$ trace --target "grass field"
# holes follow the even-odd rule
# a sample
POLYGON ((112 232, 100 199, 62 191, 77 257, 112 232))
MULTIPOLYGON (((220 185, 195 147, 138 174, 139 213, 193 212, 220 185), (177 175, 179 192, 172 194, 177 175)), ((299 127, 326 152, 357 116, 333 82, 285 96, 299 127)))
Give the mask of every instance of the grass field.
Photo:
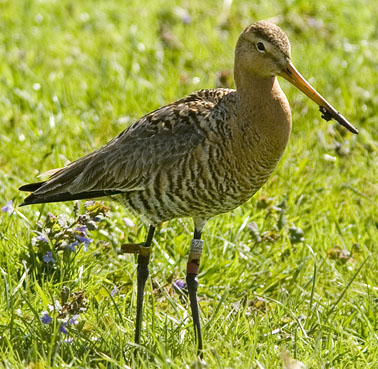
POLYGON ((204 230, 205 249, 201 267, 199 294, 205 342, 205 359, 208 368, 282 368, 285 364, 281 352, 311 368, 378 368, 378 258, 376 250, 378 242, 378 4, 369 0, 272 1, 146 1, 0 0, 0 208, 0 354, 0 367, 9 368, 156 368, 195 368, 194 333, 186 297, 172 286, 175 281, 185 277, 186 259, 192 233, 192 220, 178 220, 162 225, 155 238, 150 280, 147 285, 142 349, 134 356, 133 338, 136 292, 136 264, 134 256, 119 253, 122 242, 144 240, 146 227, 114 202, 103 205, 65 203, 17 208, 24 196, 16 188, 49 169, 60 167, 101 146, 145 113, 198 89, 215 87, 218 83, 232 85, 233 50, 238 35, 246 25, 260 19, 274 19, 287 33, 291 41, 294 64, 309 81, 361 131, 357 137, 321 118, 316 105, 285 81, 281 82, 293 110, 293 131, 289 146, 272 178, 250 201, 233 212, 214 218, 204 230), (78 226, 86 224, 93 228, 79 244, 71 245, 78 226))

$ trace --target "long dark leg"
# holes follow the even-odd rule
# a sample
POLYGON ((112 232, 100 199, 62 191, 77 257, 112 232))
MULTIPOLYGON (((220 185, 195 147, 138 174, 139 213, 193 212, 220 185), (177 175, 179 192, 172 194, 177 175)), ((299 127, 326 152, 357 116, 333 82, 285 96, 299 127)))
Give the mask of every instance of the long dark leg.
POLYGON ((198 354, 202 359, 203 355, 202 350, 203 348, 201 326, 200 322, 199 309, 197 298, 198 280, 197 276, 198 276, 201 253, 202 253, 203 242, 201 239, 201 232, 196 230, 195 229, 194 236, 191 242, 191 247, 188 260, 187 267, 187 272, 186 281, 190 299, 190 303, 192 312, 193 322, 196 340, 196 344, 198 352, 198 354))
POLYGON ((140 246, 140 252, 138 256, 137 279, 137 309, 136 318, 135 339, 135 343, 140 344, 140 337, 142 322, 143 308, 144 290, 146 281, 149 275, 149 271, 148 266, 150 257, 152 240, 154 235, 155 227, 150 225, 147 238, 143 246, 140 246))

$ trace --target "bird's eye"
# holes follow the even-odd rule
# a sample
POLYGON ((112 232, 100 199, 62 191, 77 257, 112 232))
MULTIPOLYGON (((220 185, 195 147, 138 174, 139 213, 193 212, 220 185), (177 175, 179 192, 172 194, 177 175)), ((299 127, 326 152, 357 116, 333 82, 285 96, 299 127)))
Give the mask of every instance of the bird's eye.
POLYGON ((265 52, 265 46, 263 42, 258 42, 256 45, 256 49, 260 52, 262 53, 265 52))

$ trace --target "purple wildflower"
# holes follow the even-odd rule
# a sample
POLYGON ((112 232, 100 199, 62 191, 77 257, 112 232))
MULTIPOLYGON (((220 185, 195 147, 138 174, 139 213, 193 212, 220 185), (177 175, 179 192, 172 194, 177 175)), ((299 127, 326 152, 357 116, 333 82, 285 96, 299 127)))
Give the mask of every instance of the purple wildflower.
POLYGON ((78 241, 74 241, 74 242, 67 245, 67 249, 73 252, 75 252, 76 251, 75 246, 76 246, 80 243, 78 241))
POLYGON ((111 291, 111 295, 112 297, 117 294, 119 290, 118 290, 117 286, 114 286, 113 290, 111 291))
POLYGON ((91 239, 85 236, 76 235, 76 239, 81 243, 84 243, 84 251, 87 251, 88 249, 88 247, 89 243, 93 241, 93 239, 91 239))
POLYGON ((173 283, 174 287, 178 289, 183 289, 185 287, 185 283, 183 281, 179 279, 178 281, 177 279, 177 281, 173 283))
POLYGON ((6 205, 1 208, 1 211, 4 212, 8 212, 8 214, 12 214, 14 210, 13 203, 13 202, 11 199, 6 205))
POLYGON ((77 321, 79 317, 78 313, 77 315, 72 316, 72 317, 68 322, 68 324, 73 325, 79 324, 78 323, 78 321, 77 321))
POLYGON ((41 318, 41 322, 44 324, 51 324, 49 323, 53 320, 52 319, 47 312, 43 312, 42 314, 43 314, 41 318))
POLYGON ((47 251, 45 255, 43 255, 43 258, 44 262, 48 263, 50 262, 55 263, 55 261, 56 261, 52 255, 52 252, 51 251, 47 251))
POLYGON ((66 322, 62 322, 60 327, 59 330, 61 332, 64 334, 68 334, 68 332, 66 328, 67 323, 66 322))
POLYGON ((45 235, 43 234, 38 235, 37 237, 35 237, 37 241, 47 242, 45 243, 49 242, 48 241, 45 235))
POLYGON ((84 204, 86 208, 87 208, 94 205, 95 203, 95 201, 91 200, 88 201, 87 200, 84 204))
POLYGON ((135 226, 132 220, 126 217, 124 217, 123 220, 126 226, 132 228, 135 226))
POLYGON ((188 13, 186 16, 185 14, 182 18, 182 20, 184 24, 188 24, 191 23, 192 19, 192 18, 188 13))
POLYGON ((189 24, 190 22, 191 24, 192 18, 189 14, 188 10, 180 7, 176 7, 175 10, 175 15, 181 19, 184 24, 189 24))
POLYGON ((86 234, 87 230, 87 226, 83 225, 84 226, 80 226, 76 228, 76 232, 80 232, 86 234))

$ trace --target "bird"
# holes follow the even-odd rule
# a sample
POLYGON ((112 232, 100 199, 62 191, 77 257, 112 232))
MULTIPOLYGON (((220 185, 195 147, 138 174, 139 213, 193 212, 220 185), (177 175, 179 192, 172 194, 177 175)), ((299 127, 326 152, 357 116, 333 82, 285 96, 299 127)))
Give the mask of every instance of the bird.
POLYGON ((20 206, 85 199, 104 198, 119 202, 133 213, 143 218, 149 226, 146 241, 140 244, 127 244, 122 246, 124 252, 138 253, 137 280, 137 307, 135 329, 135 343, 140 344, 142 321, 144 287, 149 274, 149 263, 154 232, 162 223, 177 218, 193 218, 194 232, 188 257, 186 281, 192 314, 197 354, 203 358, 203 344, 197 295, 199 266, 203 246, 202 233, 205 224, 213 217, 233 210, 249 200, 266 182, 276 167, 288 142, 292 126, 291 110, 287 99, 279 84, 277 76, 283 77, 318 104, 323 118, 327 120, 334 119, 356 135, 359 131, 335 109, 302 77, 291 61, 291 47, 287 35, 276 25, 267 21, 257 21, 243 30, 236 43, 234 59, 234 75, 235 89, 218 88, 200 90, 154 111, 142 117, 102 147, 62 168, 49 171, 50 177, 45 181, 23 185, 18 190, 32 192, 20 206))

